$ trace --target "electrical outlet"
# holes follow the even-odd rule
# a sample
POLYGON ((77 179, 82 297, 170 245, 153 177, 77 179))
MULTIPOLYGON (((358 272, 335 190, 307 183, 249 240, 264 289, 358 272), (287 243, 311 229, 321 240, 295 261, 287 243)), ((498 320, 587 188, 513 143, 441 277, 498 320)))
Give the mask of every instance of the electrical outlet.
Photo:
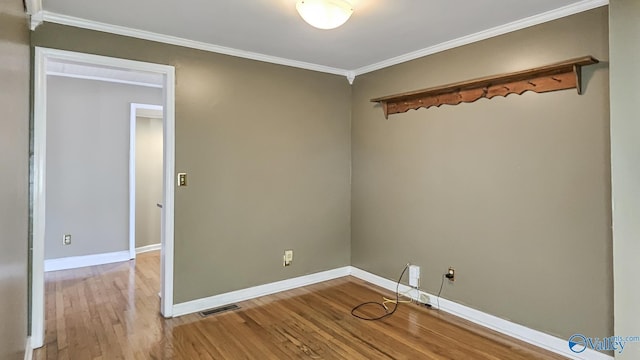
POLYGON ((451 281, 455 281, 455 269, 453 267, 449 267, 447 274, 445 275, 447 279, 449 279, 451 281))
POLYGON ((283 266, 290 266, 293 260, 293 250, 286 250, 284 251, 283 260, 283 266))
POLYGON ((421 303, 427 305, 427 304, 430 305, 430 300, 429 295, 421 291, 420 290, 417 301, 418 300, 421 303))
POLYGON ((65 234, 63 237, 63 245, 70 245, 71 243, 71 234, 65 234))
POLYGON ((410 265, 409 268, 409 286, 416 288, 419 287, 420 271, 420 267, 416 265, 410 265))

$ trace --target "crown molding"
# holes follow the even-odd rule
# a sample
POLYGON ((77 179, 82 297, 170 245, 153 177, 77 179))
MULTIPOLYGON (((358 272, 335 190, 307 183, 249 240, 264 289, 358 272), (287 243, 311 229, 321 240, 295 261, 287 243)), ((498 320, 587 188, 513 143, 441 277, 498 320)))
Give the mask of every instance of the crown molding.
MULTIPOLYGON (((273 56, 202 42, 115 25, 44 11, 31 12, 31 25, 32 31, 44 21, 54 23, 131 37, 222 54, 303 69, 344 76, 352 84, 356 76, 454 48, 547 22, 610 4, 608 0, 582 0, 582 1, 556 9, 452 40, 352 70, 331 67, 273 56)), ((36 10, 37 6, 42 7, 41 0, 29 0, 27 7, 36 10)))
POLYGON ((32 31, 36 29, 43 21, 42 17, 43 11, 42 0, 25 0, 24 3, 26 7, 26 12, 29 17, 29 26, 32 31))
POLYGON ((30 15, 30 29, 33 31, 40 25, 44 22, 43 15, 43 11, 39 11, 34 14, 30 15))
POLYGON ((355 79, 356 75, 355 72, 351 71, 346 71, 346 76, 348 81, 350 85, 353 85, 353 83, 355 79))
POLYGON ((247 51, 191 40, 162 34, 94 21, 55 13, 47 11, 42 11, 43 21, 54 23, 120 35, 146 40, 180 46, 248 59, 298 68, 343 76, 347 76, 346 70, 300 61, 273 56, 247 51))
POLYGON ((24 4, 25 2, 26 10, 27 14, 32 15, 42 11, 42 0, 25 0, 24 4))
POLYGON ((579 2, 546 12, 492 28, 445 42, 429 47, 392 58, 353 70, 353 72, 356 76, 416 59, 429 55, 494 37, 526 28, 596 8, 608 5, 610 0, 584 0, 579 2))

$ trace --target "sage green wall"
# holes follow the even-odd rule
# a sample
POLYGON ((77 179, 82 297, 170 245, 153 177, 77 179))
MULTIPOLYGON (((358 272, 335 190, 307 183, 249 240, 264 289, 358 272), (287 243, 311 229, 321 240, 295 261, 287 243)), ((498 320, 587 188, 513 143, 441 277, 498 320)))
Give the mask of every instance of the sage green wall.
MULTIPOLYGON (((619 336, 638 336, 640 332, 640 289, 638 285, 638 275, 640 271, 640 223, 638 219, 640 211, 640 125, 638 114, 638 104, 640 100, 640 31, 640 2, 633 0, 611 0, 610 5, 611 105, 611 156, 613 215, 613 230, 615 302, 615 334, 619 336)), ((640 359, 640 344, 634 343, 627 346, 622 354, 616 354, 616 359, 640 359)))
POLYGON ((442 297, 565 339, 577 332, 596 337, 613 335, 612 265, 609 152, 608 33, 608 12, 604 7, 436 54, 357 77, 353 88, 352 137, 353 169, 352 212, 352 265, 390 279, 396 279, 406 262, 421 265, 421 288, 433 294, 438 292, 442 275, 451 265, 457 269, 457 280, 444 286, 442 297), (548 64, 585 55, 593 55, 604 63, 584 69, 584 94, 579 96, 574 90, 542 94, 528 93, 458 105, 412 111, 385 119, 380 107, 368 102, 371 98, 548 64))
POLYGON ((2 112, 0 124, 0 191, 0 269, 0 359, 12 360, 23 359, 27 334, 27 297, 28 201, 29 131, 29 90, 30 72, 29 31, 21 1, 4 1, 0 2, 0 108, 2 112))
POLYGON ((174 301, 178 303, 302 275, 349 265, 350 257, 350 86, 344 77, 325 74, 93 31, 46 23, 32 33, 32 45, 84 52, 171 65, 176 66, 176 171, 189 173, 189 187, 175 189, 175 246, 174 301), (290 248, 295 252, 293 266, 282 268, 282 252, 290 248))

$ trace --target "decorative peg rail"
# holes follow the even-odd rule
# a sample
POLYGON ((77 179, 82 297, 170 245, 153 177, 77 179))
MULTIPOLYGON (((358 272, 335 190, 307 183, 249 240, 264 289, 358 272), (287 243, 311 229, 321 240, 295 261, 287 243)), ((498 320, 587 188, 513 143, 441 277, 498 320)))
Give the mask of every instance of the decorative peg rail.
POLYGON ((386 118, 391 114, 402 113, 412 109, 427 108, 444 104, 456 105, 462 102, 473 102, 481 98, 491 99, 495 96, 506 96, 510 94, 521 94, 527 91, 539 93, 576 88, 581 95, 581 67, 600 62, 591 56, 586 56, 549 65, 522 71, 491 76, 420 90, 372 99, 370 101, 380 103, 386 118))

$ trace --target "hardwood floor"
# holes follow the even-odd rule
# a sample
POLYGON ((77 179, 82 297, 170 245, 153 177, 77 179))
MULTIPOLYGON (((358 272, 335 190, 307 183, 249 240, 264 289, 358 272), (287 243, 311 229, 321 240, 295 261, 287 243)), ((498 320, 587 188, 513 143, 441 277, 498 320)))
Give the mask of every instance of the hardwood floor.
POLYGON ((142 254, 133 262, 46 273, 46 325, 45 346, 34 353, 34 359, 68 359, 73 360, 96 359, 390 359, 506 359, 513 360, 536 359, 564 359, 557 355, 483 328, 451 315, 409 304, 401 304, 396 313, 382 321, 363 321, 350 316, 351 307, 365 301, 380 301, 382 295, 391 296, 389 292, 352 277, 347 277, 239 303, 240 309, 217 314, 204 318, 194 314, 172 319, 163 319, 159 313, 159 252, 142 254))

